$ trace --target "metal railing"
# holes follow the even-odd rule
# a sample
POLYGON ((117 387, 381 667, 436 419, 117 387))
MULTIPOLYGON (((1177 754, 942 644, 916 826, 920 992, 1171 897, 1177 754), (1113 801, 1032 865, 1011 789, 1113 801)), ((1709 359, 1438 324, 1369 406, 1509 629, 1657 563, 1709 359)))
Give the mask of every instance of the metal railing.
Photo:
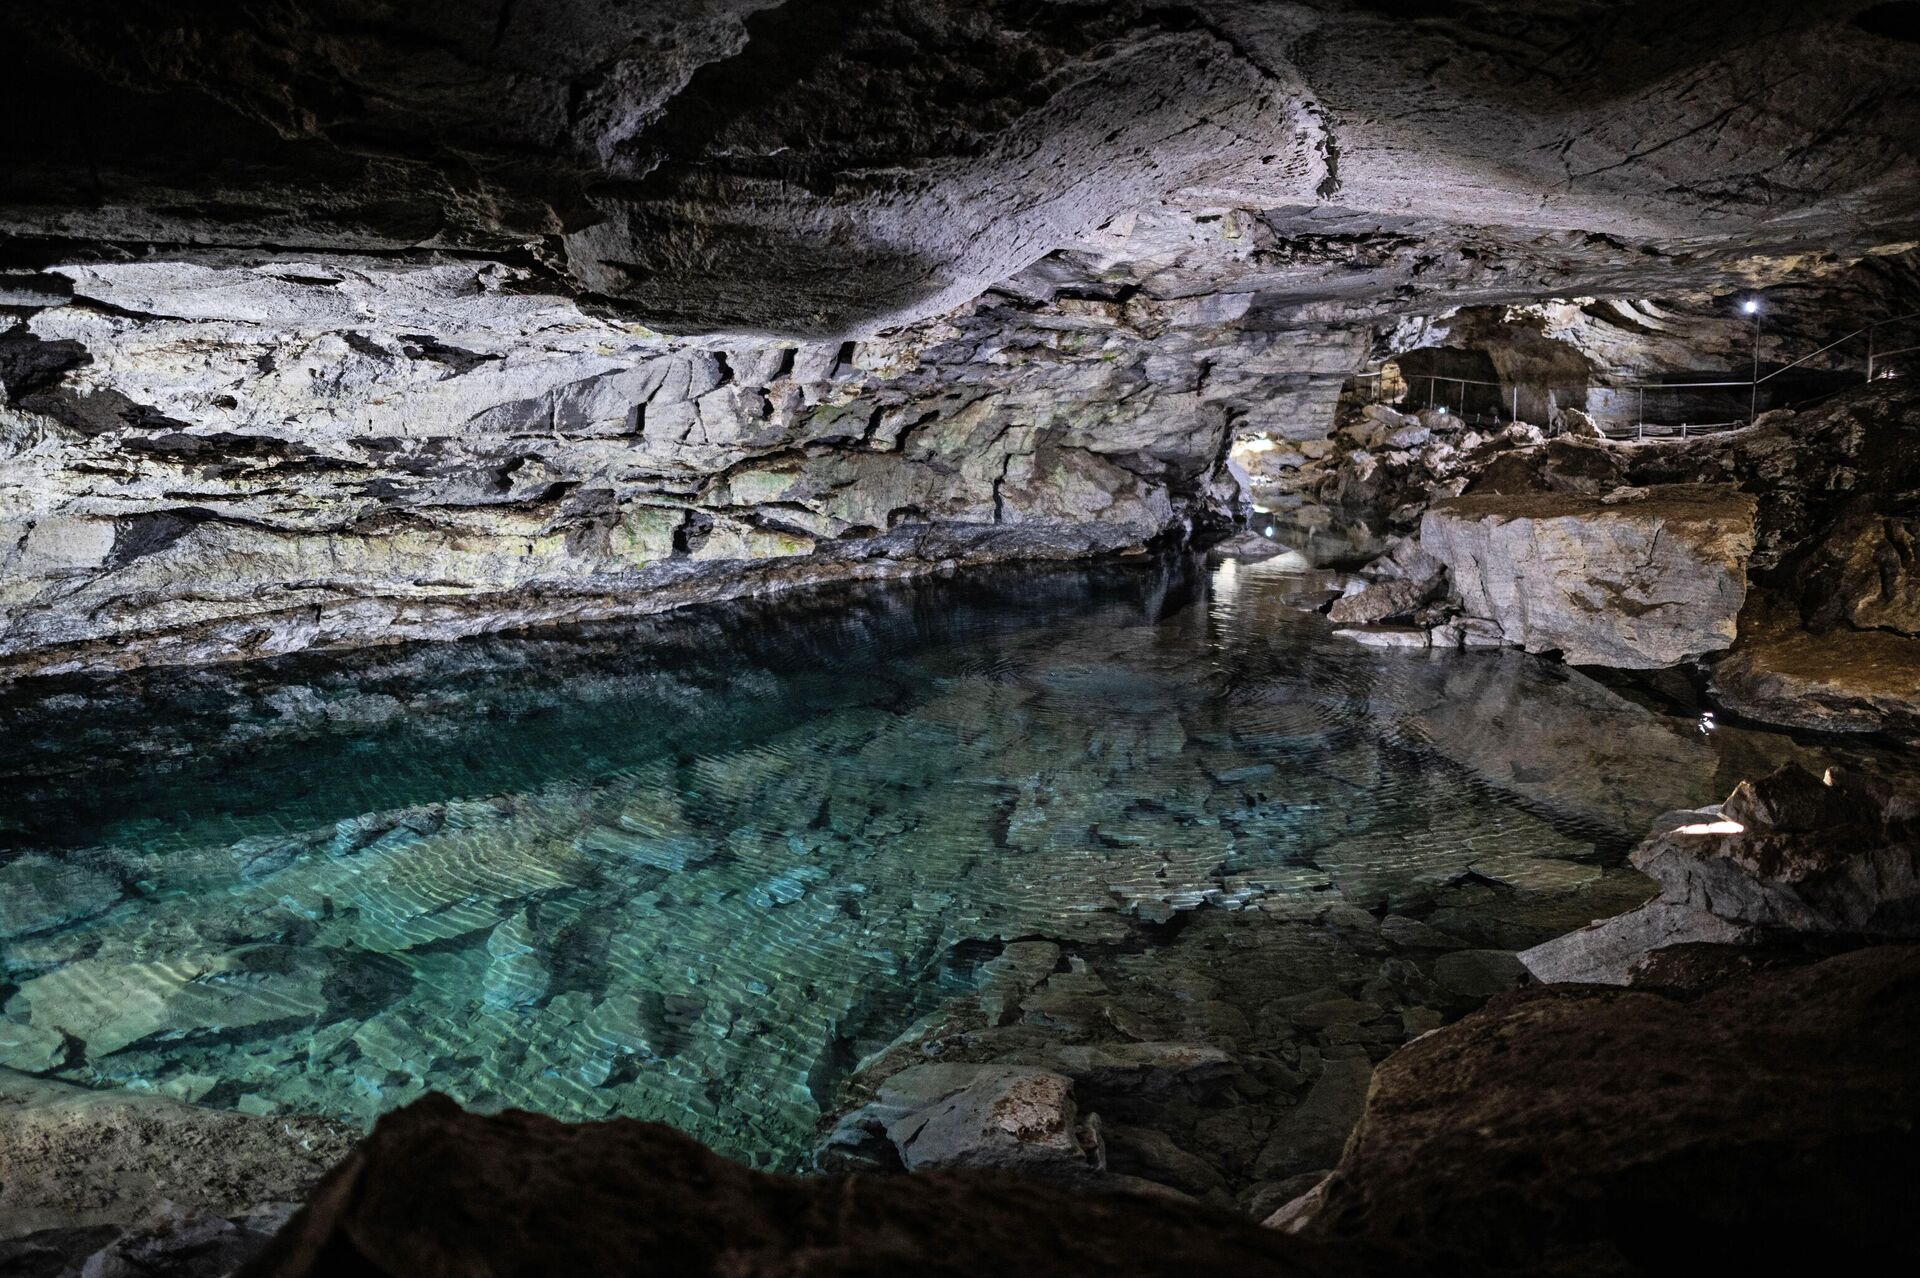
MULTIPOLYGON (((1645 438, 1651 425, 1655 435, 1676 435, 1682 437, 1731 429, 1748 424, 1757 414, 1758 389, 1782 375, 1859 338, 1866 337, 1865 380, 1871 382, 1887 360, 1920 351, 1920 343, 1888 350, 1878 348, 1878 332, 1886 326, 1920 320, 1920 310, 1871 322, 1762 375, 1759 371, 1757 353, 1752 375, 1746 379, 1679 382, 1637 382, 1598 388, 1612 392, 1635 394, 1635 419, 1632 427, 1600 428, 1612 438, 1645 438), (1708 422, 1648 423, 1645 412, 1646 391, 1663 392, 1741 388, 1750 390, 1749 415, 1708 422)), ((1421 380, 1427 383, 1426 407, 1449 409, 1466 418, 1467 386, 1486 386, 1503 393, 1495 397, 1510 400, 1512 420, 1519 421, 1519 396, 1524 383, 1495 381, 1424 373, 1405 378, 1410 396, 1421 380), (1441 384, 1457 389, 1457 394, 1441 391, 1441 384)), ((1371 402, 1380 402, 1379 383, 1385 367, 1353 375, 1358 382, 1374 381, 1371 402)))
POLYGON ((1691 428, 1695 432, 1725 429, 1749 423, 1756 415, 1758 389, 1785 373, 1864 335, 1867 339, 1865 381, 1874 380, 1876 362, 1920 350, 1920 344, 1889 351, 1876 351, 1876 338, 1879 329, 1888 325, 1920 320, 1920 310, 1871 322, 1762 375, 1758 367, 1756 332, 1756 359, 1750 379, 1720 381, 1631 383, 1610 389, 1636 392, 1637 406, 1634 435, 1644 438, 1646 426, 1644 406, 1646 390, 1664 391, 1745 387, 1751 391, 1748 418, 1709 423, 1680 423, 1679 433, 1683 439, 1691 428))

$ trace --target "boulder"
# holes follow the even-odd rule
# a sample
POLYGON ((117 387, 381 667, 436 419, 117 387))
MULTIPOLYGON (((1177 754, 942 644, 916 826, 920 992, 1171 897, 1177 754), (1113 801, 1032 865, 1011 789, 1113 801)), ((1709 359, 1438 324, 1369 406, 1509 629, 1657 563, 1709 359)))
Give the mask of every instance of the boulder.
POLYGON ((1886 630, 1910 637, 1920 637, 1920 517, 1898 517, 1875 514, 1853 514, 1842 519, 1810 554, 1796 575, 1802 586, 1802 607, 1808 627, 1822 632, 1840 624, 1860 630, 1886 630))
POLYGON ((1398 537, 1389 542, 1387 550, 1360 572, 1367 584, 1335 601, 1328 611, 1329 618, 1337 624, 1372 624, 1407 616, 1442 594, 1446 579, 1446 567, 1411 538, 1398 537))
POLYGON ((1104 1169, 1105 1157, 1097 1117, 1081 1118, 1074 1097, 1073 1078, 1035 1067, 935 1062, 912 1067, 886 1079, 872 1102, 842 1118, 825 1144, 820 1161, 830 1167, 888 1164, 874 1147, 879 1136, 892 1148, 892 1164, 910 1171, 952 1168, 987 1168, 1018 1171, 1071 1182, 1086 1181, 1104 1169))
POLYGON ((1556 436, 1595 439, 1603 438, 1603 434, 1592 418, 1583 410, 1571 407, 1562 410, 1558 422, 1554 424, 1556 436))
MULTIPOLYGON (((1008 1067, 975 1071, 973 1081, 889 1126, 888 1133, 908 1170, 963 1167, 1013 1170, 1074 1179, 1105 1167, 1097 1125, 1082 1126, 1074 1101, 1072 1079, 1048 1071, 1008 1067)), ((883 1097, 914 1082, 896 1076, 883 1097)))
POLYGON ((1664 814, 1629 859, 1660 885, 1660 897, 1638 908, 1531 948, 1518 957, 1541 981, 1636 984, 1649 957, 1682 945, 1752 946, 1780 938, 1781 933, 1906 938, 1920 937, 1920 803, 1885 782, 1836 768, 1817 778, 1794 763, 1763 778, 1740 783, 1723 805, 1664 814))
POLYGON ((1883 785, 1831 768, 1823 782, 1793 763, 1758 781, 1742 782, 1718 811, 1700 812, 1701 819, 1653 835, 1631 854, 1633 865, 1660 883, 1664 900, 1708 911, 1729 922, 1797 931, 1908 938, 1920 937, 1920 812, 1883 785))
POLYGON ((1885 947, 1851 952, 1814 965, 1744 975, 1689 1000, 1646 991, 1541 986, 1510 994, 1398 1051, 1378 1068, 1366 1110, 1334 1173, 1310 1199, 1282 1209, 1293 1236, 1362 1250, 1393 1238, 1430 1271, 1541 1275, 1771 1271, 1806 1263, 1822 1271, 1902 1271, 1920 1264, 1920 1240, 1910 1227, 1912 1186, 1920 1181, 1920 1074, 1911 1067, 1920 1046, 1920 948, 1885 947))
POLYGON ((1670 947, 1695 944, 1743 945, 1757 941, 1761 934, 1757 928, 1722 919, 1704 908, 1658 899, 1631 911, 1592 924, 1519 953, 1519 959, 1533 976, 1542 982, 1632 985, 1648 957, 1670 947))
POLYGON ((1458 649, 1486 649, 1505 647, 1507 642, 1498 624, 1485 618, 1467 617, 1456 617, 1434 627, 1431 632, 1431 643, 1435 648, 1458 649))
POLYGON ((1796 611, 1779 601, 1757 595, 1740 619, 1740 637, 1730 652, 1713 667, 1709 686, 1714 699, 1725 708, 1759 722, 1826 732, 1881 733, 1920 742, 1920 639, 1884 630, 1867 631, 1838 627, 1819 633, 1801 628, 1796 611))
POLYGON ((1728 486, 1664 485, 1650 488, 1642 501, 1609 505, 1596 497, 1565 493, 1480 494, 1436 501, 1422 518, 1421 546, 1445 564, 1466 614, 1495 621, 1505 639, 1535 653, 1558 651, 1569 663, 1657 669, 1731 646, 1747 587, 1747 560, 1753 546, 1754 500, 1728 486))
POLYGON ((487 1116, 465 1113, 444 1097, 429 1097, 381 1119, 367 1141, 333 1172, 263 1256, 243 1272, 250 1278, 317 1278, 321 1275, 524 1274, 739 1275, 743 1278, 817 1278, 853 1274, 1161 1275, 1179 1273, 1286 1275, 1352 1273, 1356 1269, 1308 1244, 1167 1195, 1088 1195, 1035 1179, 983 1172, 937 1172, 909 1177, 767 1175, 726 1161, 670 1128, 631 1120, 572 1125, 520 1111, 487 1116))
POLYGON ((1331 621, 1344 625, 1377 623, 1407 616, 1431 600, 1437 589, 1404 579, 1372 582, 1357 592, 1334 601, 1327 612, 1331 621))

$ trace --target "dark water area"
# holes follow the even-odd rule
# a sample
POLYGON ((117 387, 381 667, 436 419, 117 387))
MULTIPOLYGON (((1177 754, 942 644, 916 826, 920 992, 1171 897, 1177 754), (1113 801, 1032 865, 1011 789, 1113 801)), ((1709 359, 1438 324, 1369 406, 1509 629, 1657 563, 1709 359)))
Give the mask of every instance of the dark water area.
MULTIPOLYGON (((1739 778, 1791 758, 1898 770, 1908 759, 1703 722, 1518 652, 1408 653, 1367 649, 1333 637, 1288 567, 1146 557, 1090 567, 1024 568, 709 607, 636 622, 186 671, 36 682, 0 692, 0 1066, 258 1112, 322 1113, 364 1122, 427 1091, 579 1119, 625 1114, 668 1122, 761 1167, 801 1168, 849 1070, 950 1001, 970 997, 1004 944, 1025 938, 1145 957, 1176 927, 1231 917, 1236 927, 1321 929, 1333 910, 1441 921, 1515 943, 1610 912, 1638 889, 1622 857, 1658 812, 1719 801, 1739 778)), ((1293 980, 1282 958, 1261 997, 1293 980)))

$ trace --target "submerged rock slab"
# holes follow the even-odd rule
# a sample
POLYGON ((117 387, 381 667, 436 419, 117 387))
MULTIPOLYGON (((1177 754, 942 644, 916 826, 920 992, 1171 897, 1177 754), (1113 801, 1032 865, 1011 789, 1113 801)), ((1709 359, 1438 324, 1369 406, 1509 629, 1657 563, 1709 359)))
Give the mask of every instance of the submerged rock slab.
POLYGON ((1496 621, 1506 639, 1534 653, 1559 652, 1569 663, 1655 669, 1730 647, 1747 589, 1747 563, 1754 546, 1755 499, 1730 488, 1705 485, 1660 485, 1618 502, 1572 493, 1477 494, 1435 502, 1422 519, 1421 546, 1445 563, 1467 614, 1496 621))
POLYGON ((1909 1227, 1911 1189, 1920 1173, 1920 1077, 1911 1066, 1920 1045, 1920 948, 1859 950, 1809 967, 1741 977, 1690 1002, 1646 992, 1540 987, 1501 997, 1474 1015, 1406 1046, 1379 1067, 1364 1117, 1333 1176, 1308 1200, 1283 1210, 1281 1223, 1301 1237, 1360 1249, 1383 1237, 1404 1242, 1433 1272, 1556 1274, 1775 1271, 1792 1260, 1840 1268, 1920 1265, 1920 1245, 1909 1227))
POLYGON ((1722 919, 1709 911, 1683 903, 1656 900, 1624 914, 1596 922, 1523 952, 1519 957, 1530 973, 1543 982, 1629 985, 1650 955, 1675 946, 1703 944, 1734 945, 1751 943, 1760 937, 1756 928, 1722 919))
POLYGON ((801 1179, 757 1173, 726 1161, 667 1127, 627 1120, 573 1126, 516 1111, 489 1117, 467 1114, 443 1097, 429 1097, 381 1120, 371 1137, 337 1169, 246 1275, 269 1278, 330 1274, 349 1268, 364 1274, 597 1273, 793 1276, 868 1273, 1139 1275, 1194 1272, 1285 1275, 1347 1272, 1310 1245, 1189 1204, 1156 1197, 1082 1194, 1032 1179, 992 1173, 937 1172, 909 1177, 833 1176, 801 1179))
MULTIPOLYGON (((359 1133, 347 1125, 318 1118, 269 1118, 201 1108, 158 1096, 88 1089, 0 1070, 0 1242, 48 1229, 124 1224, 147 1217, 166 1205, 215 1214, 240 1213, 267 1203, 297 1201, 351 1148, 359 1133)), ((5 1252, 0 1251, 0 1271, 7 1271, 5 1252)))

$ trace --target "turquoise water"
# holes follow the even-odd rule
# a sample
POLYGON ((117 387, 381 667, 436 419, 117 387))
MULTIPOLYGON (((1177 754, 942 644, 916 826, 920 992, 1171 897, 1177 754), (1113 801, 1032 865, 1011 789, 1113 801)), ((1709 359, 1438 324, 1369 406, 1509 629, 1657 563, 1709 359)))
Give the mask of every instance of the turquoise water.
POLYGON ((1514 653, 1406 654, 1354 647, 1298 606, 1314 582, 1275 568, 1148 558, 1099 568, 1022 570, 690 611, 642 623, 14 689, 0 705, 0 1064, 95 1086, 136 1088, 254 1112, 324 1113, 363 1122, 428 1090, 578 1119, 620 1114, 664 1120, 758 1166, 802 1167, 854 1066, 951 1001, 970 997, 1004 942, 1045 937, 1074 952, 1153 955, 1186 922, 1207 916, 1312 929, 1341 906, 1417 919, 1477 909, 1592 918, 1635 890, 1620 856, 1659 811, 1721 799, 1737 778, 1787 757, 1838 757, 1769 733, 1703 728, 1697 712, 1514 653))

